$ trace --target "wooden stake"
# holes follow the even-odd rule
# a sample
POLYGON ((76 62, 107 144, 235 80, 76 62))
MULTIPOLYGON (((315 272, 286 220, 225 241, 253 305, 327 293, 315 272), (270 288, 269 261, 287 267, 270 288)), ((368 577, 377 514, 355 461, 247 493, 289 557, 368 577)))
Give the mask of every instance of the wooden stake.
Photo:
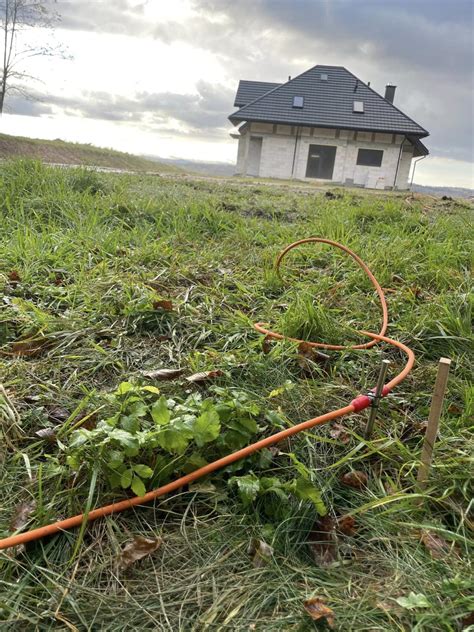
POLYGON ((447 358, 440 358, 438 366, 438 370, 430 410, 422 451, 421 458, 421 464, 418 472, 417 481, 419 491, 423 491, 426 486, 432 461, 434 446, 438 432, 439 422, 442 410, 451 360, 447 358))

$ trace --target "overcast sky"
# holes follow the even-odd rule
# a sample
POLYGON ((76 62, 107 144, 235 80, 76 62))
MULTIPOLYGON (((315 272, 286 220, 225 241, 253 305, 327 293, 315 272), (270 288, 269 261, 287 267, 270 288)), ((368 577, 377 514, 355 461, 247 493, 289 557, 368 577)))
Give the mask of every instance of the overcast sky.
MULTIPOLYGON (((233 111, 233 100, 239 78, 281 82, 317 64, 343 65, 382 94, 387 81, 397 85, 395 104, 432 134, 425 142, 432 155, 417 166, 417 183, 473 187, 473 0, 119 0, 58 2, 53 5, 62 17, 54 39, 67 45, 72 59, 35 58, 25 70, 42 80, 30 85, 35 101, 12 95, 7 104, 7 113, 0 121, 0 131, 34 137, 67 139, 157 156, 235 162, 237 142, 228 135, 234 129, 226 117, 233 111)), ((42 38, 38 29, 27 37, 42 38)))

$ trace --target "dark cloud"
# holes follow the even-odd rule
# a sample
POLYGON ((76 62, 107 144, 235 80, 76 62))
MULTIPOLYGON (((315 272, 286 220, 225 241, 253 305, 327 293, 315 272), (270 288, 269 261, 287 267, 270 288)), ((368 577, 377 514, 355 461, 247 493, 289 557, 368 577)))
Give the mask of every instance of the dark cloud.
MULTIPOLYGON (((79 1, 67 2, 60 1, 54 5, 62 16, 62 27, 70 29, 155 38, 167 43, 180 41, 212 52, 225 66, 229 79, 236 83, 240 78, 280 81, 297 74, 318 63, 343 65, 381 92, 388 81, 397 84, 396 105, 432 133, 426 144, 436 155, 468 160, 473 160, 472 55, 473 0, 247 0, 193 0, 193 19, 174 22, 148 19, 144 13, 145 1, 117 0, 110 2, 79 1)), ((225 118, 232 110, 233 95, 209 84, 200 84, 198 95, 156 94, 143 93, 128 100, 104 95, 88 97, 89 101, 80 104, 79 114, 114 120, 140 120, 148 110, 148 118, 179 120, 189 128, 207 130, 225 125, 225 118)))
POLYGON ((11 113, 33 116, 40 116, 53 113, 53 108, 59 108, 67 115, 102 120, 137 123, 150 129, 166 126, 164 130, 178 134, 202 133, 208 137, 225 137, 228 133, 228 105, 232 100, 233 92, 220 85, 211 84, 201 80, 197 84, 197 93, 191 94, 138 92, 129 98, 104 92, 85 92, 79 97, 72 97, 61 95, 35 96, 34 100, 28 101, 18 96, 9 100, 11 113))
POLYGON ((80 30, 91 32, 131 35, 146 35, 150 29, 150 24, 145 18, 143 11, 146 2, 139 3, 128 0, 95 1, 79 0, 68 1, 60 0, 52 5, 61 17, 60 22, 61 29, 80 30))

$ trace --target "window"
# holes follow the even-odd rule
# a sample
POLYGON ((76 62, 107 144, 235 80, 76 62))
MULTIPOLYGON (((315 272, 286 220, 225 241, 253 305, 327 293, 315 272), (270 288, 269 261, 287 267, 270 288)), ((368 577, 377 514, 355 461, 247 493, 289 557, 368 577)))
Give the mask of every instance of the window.
POLYGON ((327 81, 328 79, 328 74, 323 74, 325 73, 321 74, 321 81, 327 81))
POLYGON ((357 165, 366 166, 376 167, 380 167, 382 163, 383 155, 383 150, 363 149, 359 149, 357 159, 357 165))
POLYGON ((361 101, 354 101, 353 104, 353 112, 360 113, 364 113, 364 103, 361 101))
POLYGON ((296 108, 303 108, 304 102, 304 98, 301 96, 294 96, 293 99, 293 107, 296 108))

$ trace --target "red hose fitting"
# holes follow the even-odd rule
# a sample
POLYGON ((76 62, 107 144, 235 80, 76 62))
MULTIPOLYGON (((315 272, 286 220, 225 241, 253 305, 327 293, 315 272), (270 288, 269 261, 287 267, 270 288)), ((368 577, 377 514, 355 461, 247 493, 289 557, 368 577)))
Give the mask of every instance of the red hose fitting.
POLYGON ((365 409, 371 406, 372 400, 369 396, 365 395, 360 395, 351 401, 351 406, 355 407, 354 408, 354 412, 358 412, 365 409))

